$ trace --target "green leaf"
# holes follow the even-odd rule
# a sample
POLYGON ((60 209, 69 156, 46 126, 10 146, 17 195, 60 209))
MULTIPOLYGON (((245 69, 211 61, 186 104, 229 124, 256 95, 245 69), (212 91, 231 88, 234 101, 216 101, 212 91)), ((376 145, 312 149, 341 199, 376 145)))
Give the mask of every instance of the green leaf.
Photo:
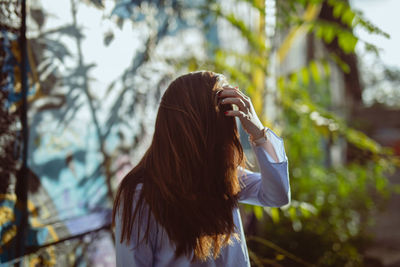
POLYGON ((329 44, 330 43, 332 42, 335 36, 335 28, 331 26, 327 25, 321 27, 323 32, 323 38, 325 42, 329 44))
POLYGON ((333 3, 333 15, 335 18, 339 18, 342 14, 344 10, 345 10, 347 5, 346 4, 346 3, 338 1, 330 1, 330 3, 333 3))
POLYGON ((293 221, 297 219, 297 211, 296 207, 292 206, 290 207, 289 207, 288 211, 290 219, 293 221))
POLYGON ((280 219, 279 210, 278 208, 271 208, 270 211, 270 215, 272 219, 272 220, 274 223, 278 223, 280 219))
POLYGON ((310 30, 314 29, 315 35, 317 37, 321 39, 323 39, 324 35, 324 27, 323 27, 320 25, 318 25, 314 24, 313 27, 310 27, 310 30))
POLYGON ((344 13, 341 18, 342 22, 346 24, 350 27, 352 27, 353 23, 353 21, 356 15, 355 14, 351 9, 349 6, 344 13))
POLYGON ((281 76, 277 79, 277 85, 281 92, 283 92, 283 91, 286 86, 286 84, 285 77, 281 76))
POLYGON ((315 61, 311 61, 310 66, 310 70, 313 80, 318 83, 319 81, 320 83, 321 79, 319 72, 318 66, 316 62, 315 61))
POLYGON ((376 181, 375 186, 376 184, 376 189, 380 192, 386 191, 385 190, 385 189, 387 186, 388 182, 386 178, 379 177, 376 181))
POLYGON ((354 52, 356 44, 357 44, 358 40, 353 34, 347 31, 343 31, 338 34, 338 43, 340 48, 347 54, 354 52))
POLYGON ((341 182, 340 184, 339 182, 338 192, 341 197, 347 197, 348 195, 351 191, 350 184, 341 182))
POLYGON ((365 134, 356 130, 350 128, 345 131, 346 137, 349 141, 361 149, 370 151, 375 154, 380 153, 382 149, 380 145, 371 139, 366 136, 365 134))
POLYGON ((296 85, 298 82, 298 74, 295 72, 291 74, 289 80, 290 78, 290 82, 294 85, 296 85))
POLYGON ((263 208, 260 206, 253 206, 253 211, 255 215, 258 220, 262 219, 263 215, 263 208))
POLYGON ((309 85, 309 72, 307 68, 305 67, 301 69, 300 74, 301 72, 302 81, 305 85, 309 85))

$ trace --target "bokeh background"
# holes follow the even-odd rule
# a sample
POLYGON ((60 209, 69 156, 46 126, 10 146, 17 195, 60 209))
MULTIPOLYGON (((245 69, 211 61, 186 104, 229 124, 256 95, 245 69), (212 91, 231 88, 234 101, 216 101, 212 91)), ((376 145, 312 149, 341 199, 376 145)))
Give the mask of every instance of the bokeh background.
MULTIPOLYGON (((400 35, 397 29, 399 3, 395 0, 151 0, 26 0, 26 17, 21 9, 25 1, 17 0, 0 1, 1 122, 0 127, 0 262, 5 265, 18 264, 22 266, 115 266, 114 238, 111 226, 111 209, 116 188, 123 177, 138 161, 150 144, 160 98, 168 85, 174 78, 189 71, 210 70, 224 74, 231 83, 250 96, 262 122, 283 137, 289 161, 292 196, 292 203, 281 208, 241 207, 252 266, 400 266, 400 214, 398 210, 400 203, 400 54, 398 50, 400 35), (26 18, 26 31, 20 30, 26 18)), ((242 142, 249 160, 257 167, 245 133, 241 131, 242 142)))

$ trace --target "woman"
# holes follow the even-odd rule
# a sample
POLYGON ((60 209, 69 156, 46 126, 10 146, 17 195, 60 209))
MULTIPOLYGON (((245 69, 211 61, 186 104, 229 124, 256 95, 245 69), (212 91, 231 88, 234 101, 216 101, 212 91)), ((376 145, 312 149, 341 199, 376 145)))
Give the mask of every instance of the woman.
POLYGON ((117 266, 250 266, 241 219, 238 208, 238 202, 257 205, 278 207, 289 203, 290 199, 287 158, 284 149, 282 140, 270 130, 263 127, 254 110, 251 100, 236 88, 230 87, 223 76, 211 72, 204 71, 186 74, 173 81, 164 93, 158 111, 152 143, 140 162, 124 178, 119 187, 114 205, 113 222, 116 228, 116 254, 117 266), (244 168, 245 158, 239 138, 235 117, 239 117, 243 128, 247 132, 262 173, 254 173, 244 168))

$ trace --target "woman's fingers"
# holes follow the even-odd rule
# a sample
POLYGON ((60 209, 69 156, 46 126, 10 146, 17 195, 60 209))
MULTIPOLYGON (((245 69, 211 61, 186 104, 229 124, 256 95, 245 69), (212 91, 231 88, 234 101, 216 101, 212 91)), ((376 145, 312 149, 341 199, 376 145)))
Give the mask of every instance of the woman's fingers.
POLYGON ((243 111, 246 107, 249 108, 250 106, 250 99, 239 90, 234 88, 228 87, 224 87, 224 91, 223 89, 219 94, 219 98, 222 98, 223 104, 238 104, 238 107, 242 109, 243 111), (231 100, 231 98, 233 98, 240 99, 238 103, 238 100, 231 100), (228 102, 225 102, 225 99, 230 99, 226 101, 228 102))
POLYGON ((251 99, 239 90, 228 86, 226 86, 218 95, 218 99, 221 101, 220 104, 233 104, 239 108, 239 110, 227 110, 224 114, 231 117, 238 117, 242 124, 244 130, 251 136, 255 136, 259 134, 261 129, 263 129, 263 126, 256 113, 252 104, 251 99))
POLYGON ((224 87, 224 88, 220 94, 220 97, 237 96, 244 98, 246 97, 240 90, 230 87, 224 87))
POLYGON ((230 111, 226 111, 225 114, 227 116, 236 116, 240 118, 244 118, 249 119, 249 117, 245 112, 238 110, 228 110, 230 111))
POLYGON ((239 110, 244 111, 246 111, 246 105, 242 99, 237 97, 227 97, 221 100, 221 104, 234 104, 238 106, 239 110))

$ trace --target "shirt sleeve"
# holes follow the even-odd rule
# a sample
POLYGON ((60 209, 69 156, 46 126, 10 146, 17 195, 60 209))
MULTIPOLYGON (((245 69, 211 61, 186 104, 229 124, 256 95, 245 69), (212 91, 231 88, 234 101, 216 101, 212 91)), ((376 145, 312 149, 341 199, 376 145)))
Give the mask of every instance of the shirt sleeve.
POLYGON ((269 140, 273 146, 279 161, 275 162, 266 150, 261 146, 253 146, 251 143, 252 149, 256 156, 260 171, 260 173, 241 168, 238 169, 238 177, 241 184, 241 191, 239 194, 239 202, 254 205, 274 207, 279 207, 290 203, 291 194, 290 189, 288 167, 288 160, 286 155, 282 138, 278 137, 272 130, 268 129, 267 133, 269 140))

